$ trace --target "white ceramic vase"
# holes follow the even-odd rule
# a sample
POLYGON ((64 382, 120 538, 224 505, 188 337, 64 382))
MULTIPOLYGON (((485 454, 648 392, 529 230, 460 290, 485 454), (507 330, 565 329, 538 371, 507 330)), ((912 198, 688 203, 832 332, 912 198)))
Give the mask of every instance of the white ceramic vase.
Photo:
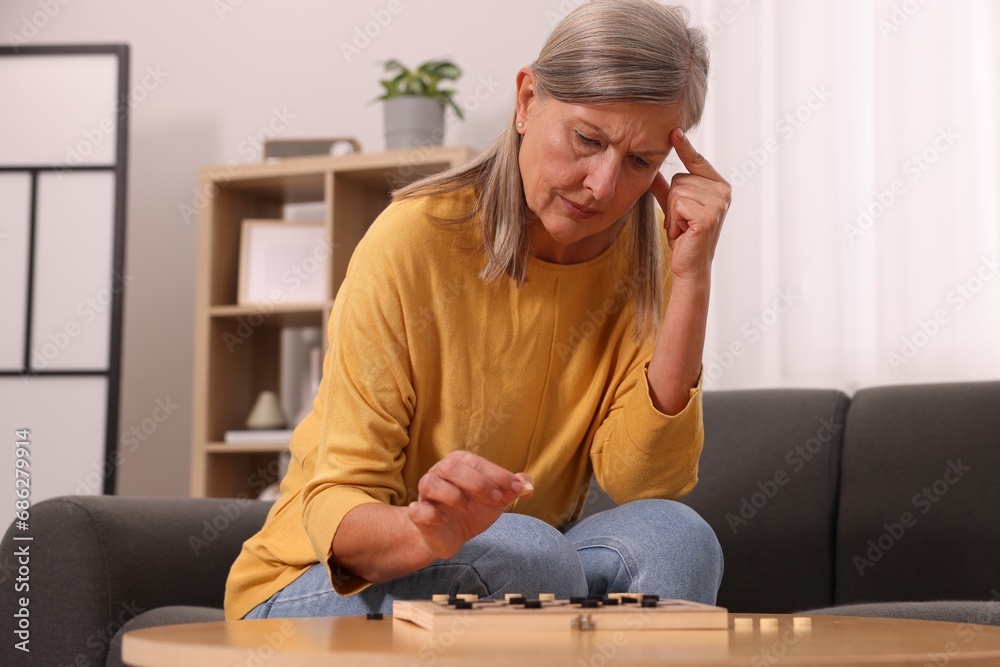
POLYGON ((280 429, 286 427, 287 419, 280 405, 277 394, 272 391, 265 390, 260 393, 251 410, 246 422, 247 429, 280 429))

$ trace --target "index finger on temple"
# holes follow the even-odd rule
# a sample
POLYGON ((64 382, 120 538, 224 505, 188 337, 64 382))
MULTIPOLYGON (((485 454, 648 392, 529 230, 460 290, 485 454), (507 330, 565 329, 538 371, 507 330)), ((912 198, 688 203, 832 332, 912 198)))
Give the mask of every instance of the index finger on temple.
POLYGON ((706 158, 696 150, 687 135, 681 128, 676 128, 669 136, 678 156, 690 173, 707 178, 711 180, 720 181, 724 180, 722 177, 706 158))

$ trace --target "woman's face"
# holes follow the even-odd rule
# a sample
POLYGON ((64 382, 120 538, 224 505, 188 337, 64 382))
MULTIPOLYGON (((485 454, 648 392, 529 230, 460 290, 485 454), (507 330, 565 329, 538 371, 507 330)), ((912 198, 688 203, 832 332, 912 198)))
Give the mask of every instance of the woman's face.
POLYGON ((533 71, 525 67, 518 75, 518 122, 523 122, 519 162, 530 217, 529 230, 534 254, 550 261, 569 263, 586 260, 604 251, 615 231, 612 227, 649 188, 660 166, 671 150, 669 133, 679 125, 680 117, 676 109, 659 105, 638 103, 592 106, 568 104, 549 98, 541 99, 536 95, 533 71))

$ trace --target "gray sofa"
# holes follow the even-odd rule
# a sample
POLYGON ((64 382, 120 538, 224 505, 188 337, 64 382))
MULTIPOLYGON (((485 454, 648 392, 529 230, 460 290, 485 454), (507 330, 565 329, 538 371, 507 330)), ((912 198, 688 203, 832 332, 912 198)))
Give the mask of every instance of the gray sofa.
MULTIPOLYGON (((717 603, 736 612, 804 612, 949 619, 1000 625, 1000 523, 1000 382, 879 387, 861 390, 853 397, 830 390, 758 390, 705 392, 706 441, 699 485, 684 500, 714 527, 726 555, 725 574, 717 603)), ((63 666, 119 665, 121 629, 220 619, 226 575, 242 544, 263 522, 270 504, 257 501, 70 496, 42 502, 32 508, 30 559, 30 655, 15 651, 8 639, 0 652, 0 664, 63 666)), ((0 547, 0 577, 6 590, 0 598, 0 617, 12 620, 18 595, 11 594, 20 567, 10 529, 0 547)), ((588 514, 611 503, 598 489, 588 498, 588 514)))

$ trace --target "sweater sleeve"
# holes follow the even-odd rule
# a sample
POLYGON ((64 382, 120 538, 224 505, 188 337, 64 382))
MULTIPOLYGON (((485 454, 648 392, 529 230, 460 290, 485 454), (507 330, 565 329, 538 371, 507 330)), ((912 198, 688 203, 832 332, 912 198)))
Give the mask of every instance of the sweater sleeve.
POLYGON ((698 464, 704 440, 702 412, 702 369, 696 386, 689 391, 688 403, 678 415, 668 416, 658 411, 652 404, 647 375, 649 358, 645 358, 630 371, 619 387, 610 410, 595 434, 590 456, 596 478, 601 487, 618 504, 644 498, 678 498, 690 492, 698 482, 698 464))
POLYGON ((332 541, 342 520, 351 509, 366 503, 402 504, 406 493, 402 476, 408 432, 416 400, 411 375, 399 281, 383 239, 374 240, 368 234, 357 247, 336 298, 328 325, 329 347, 325 359, 320 391, 322 416, 312 475, 303 487, 302 520, 317 560, 326 564, 334 590, 343 595, 355 594, 371 584, 337 565, 332 558, 332 541))
MULTIPOLYGON (((698 480, 698 464, 704 441, 702 406, 702 367, 695 387, 689 390, 688 402, 677 415, 664 415, 653 405, 647 373, 652 354, 653 340, 644 345, 635 348, 627 370, 614 391, 610 407, 593 440, 590 457, 597 481, 609 496, 619 504, 642 498, 675 498, 683 496, 693 489, 698 480)), ((665 304, 668 299, 672 284, 668 267, 665 285, 665 304)))

